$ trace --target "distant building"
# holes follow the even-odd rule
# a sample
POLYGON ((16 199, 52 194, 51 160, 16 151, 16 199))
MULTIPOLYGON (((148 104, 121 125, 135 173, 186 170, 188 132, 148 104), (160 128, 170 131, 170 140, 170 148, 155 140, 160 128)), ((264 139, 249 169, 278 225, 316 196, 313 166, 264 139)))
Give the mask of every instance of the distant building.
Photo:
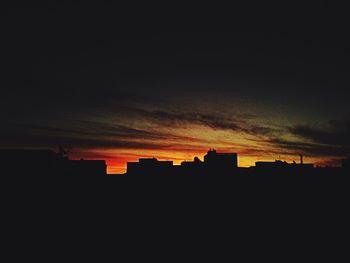
POLYGON ((0 152, 0 159, 2 174, 7 175, 16 175, 25 176, 29 178, 32 176, 48 174, 50 171, 57 171, 57 165, 59 160, 58 156, 54 151, 42 149, 37 150, 31 149, 2 149, 0 152))
POLYGON ((252 168, 256 170, 257 171, 269 173, 281 172, 286 173, 291 172, 295 173, 296 172, 306 172, 310 171, 314 168, 313 164, 307 164, 303 162, 303 157, 304 156, 300 155, 300 163, 289 163, 285 161, 280 160, 276 160, 272 162, 259 161, 255 163, 255 167, 252 168))
POLYGON ((289 164, 287 162, 279 160, 275 160, 274 162, 261 161, 255 162, 255 167, 261 169, 268 169, 281 168, 285 168, 289 166, 289 164))
POLYGON ((155 158, 141 158, 140 157, 139 162, 127 162, 127 174, 130 175, 144 175, 142 174, 151 175, 164 175, 171 174, 173 171, 173 161, 159 161, 155 158))
POLYGON ((140 158, 138 162, 127 162, 127 174, 130 175, 209 175, 234 174, 232 170, 237 168, 237 153, 217 153, 214 149, 208 151, 204 158, 204 163, 196 156, 193 161, 185 161, 178 165, 174 166, 172 161, 159 161, 155 158, 140 158))
POLYGON ((1 169, 10 175, 15 175, 24 176, 28 178, 39 176, 51 177, 54 176, 91 176, 106 175, 106 163, 102 160, 69 160, 67 156, 62 156, 61 152, 57 153, 51 150, 41 149, 36 150, 30 149, 14 149, 4 150, 0 150, 0 157, 1 169))
POLYGON ((350 169, 350 158, 345 158, 347 159, 343 159, 342 162, 342 167, 346 169, 350 169))
POLYGON ((237 153, 217 153, 215 149, 210 149, 204 157, 204 162, 205 166, 215 167, 226 168, 237 168, 238 166, 238 162, 237 153))
POLYGON ((105 161, 103 160, 69 160, 65 162, 64 162, 62 167, 63 171, 63 174, 68 174, 86 176, 105 176, 106 174, 107 166, 105 161))
POLYGON ((203 163, 198 157, 195 157, 193 161, 185 161, 181 162, 181 166, 184 167, 189 167, 187 168, 196 167, 200 167, 204 164, 203 163))

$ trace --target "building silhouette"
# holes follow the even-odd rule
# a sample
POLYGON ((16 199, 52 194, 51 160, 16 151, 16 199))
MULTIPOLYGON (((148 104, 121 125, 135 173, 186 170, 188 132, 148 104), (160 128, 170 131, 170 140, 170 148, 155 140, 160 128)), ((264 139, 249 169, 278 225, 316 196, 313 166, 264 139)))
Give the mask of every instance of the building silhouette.
MULTIPOLYGON (((172 161, 161 161, 154 158, 141 158, 136 162, 127 162, 127 167, 126 176, 183 176, 187 177, 194 176, 237 176, 248 175, 252 176, 259 175, 269 176, 298 175, 313 175, 322 176, 327 175, 348 175, 350 167, 350 158, 342 159, 342 167, 314 167, 313 164, 305 163, 301 154, 300 157, 300 163, 290 163, 281 160, 269 161, 257 161, 254 166, 248 168, 238 167, 238 153, 219 153, 214 149, 209 149, 203 158, 202 162, 197 156, 191 161, 184 161, 179 165, 174 165, 172 161)), ((0 166, 3 176, 17 175, 10 178, 56 178, 60 176, 68 176, 72 178, 85 178, 99 176, 105 176, 107 167, 105 160, 70 160, 66 151, 60 146, 58 152, 45 149, 40 149, 34 150, 24 149, 0 150, 0 166)))
POLYGON ((215 149, 210 149, 204 157, 204 162, 207 166, 221 168, 229 168, 229 169, 238 167, 237 154, 238 153, 217 153, 215 149))
POLYGON ((192 161, 185 161, 181 162, 181 167, 186 168, 202 167, 204 164, 198 157, 194 157, 194 160, 192 161))
POLYGON ((128 162, 126 175, 135 176, 152 176, 156 175, 163 176, 209 176, 262 176, 283 176, 306 175, 310 176, 314 175, 321 176, 333 174, 334 175, 345 175, 348 168, 349 170, 349 159, 343 159, 343 168, 337 167, 319 167, 315 168, 313 164, 309 163, 304 163, 304 159, 301 154, 299 163, 294 162, 290 163, 281 160, 269 161, 257 161, 254 166, 248 168, 238 167, 238 157, 237 153, 219 153, 214 149, 209 149, 202 161, 196 156, 193 161, 184 161, 179 165, 173 165, 173 161, 159 161, 154 158, 142 158, 137 162, 128 162))
POLYGON ((173 165, 173 161, 159 161, 155 158, 140 158, 138 162, 127 162, 127 175, 188 175, 197 175, 228 174, 232 174, 237 168, 237 153, 217 153, 215 149, 210 149, 204 157, 204 163, 196 156, 192 162, 188 161, 182 162, 181 165, 173 165))
POLYGON ((81 176, 101 176, 106 175, 106 164, 104 160, 70 160, 61 146, 57 154, 55 151, 44 149, 12 149, 8 150, 4 149, 0 150, 0 154, 1 170, 5 172, 8 175, 14 175, 22 177, 39 177, 70 176, 74 177, 81 176))
POLYGON ((267 169, 272 169, 276 168, 281 169, 288 169, 292 168, 299 169, 311 169, 313 168, 313 164, 305 164, 303 160, 303 155, 300 155, 300 163, 297 163, 293 161, 293 163, 288 163, 285 161, 280 160, 276 160, 273 162, 267 162, 261 161, 255 162, 255 164, 256 168, 267 169))
POLYGON ((254 170, 256 174, 307 174, 311 174, 314 168, 313 164, 307 164, 303 163, 303 157, 301 154, 300 159, 300 163, 289 163, 285 161, 280 160, 276 160, 273 162, 267 162, 261 161, 255 162, 255 167, 252 167, 252 170, 254 170))
POLYGON ((342 162, 342 167, 347 170, 350 170, 350 158, 345 158, 347 159, 343 159, 342 162))
POLYGON ((159 161, 155 158, 141 158, 140 157, 139 162, 127 162, 127 174, 137 175, 144 174, 151 174, 156 175, 165 174, 169 174, 173 173, 173 161, 159 161))

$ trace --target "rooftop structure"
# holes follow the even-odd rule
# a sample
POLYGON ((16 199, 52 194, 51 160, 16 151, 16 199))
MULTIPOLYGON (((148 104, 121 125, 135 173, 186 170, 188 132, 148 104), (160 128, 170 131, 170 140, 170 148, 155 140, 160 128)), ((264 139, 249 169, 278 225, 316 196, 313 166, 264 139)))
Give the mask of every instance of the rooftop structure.
POLYGON ((159 161, 155 158, 141 158, 140 157, 139 162, 127 162, 127 174, 132 175, 148 174, 159 175, 164 174, 164 175, 168 174, 172 172, 173 165, 173 161, 159 161))
POLYGON ((215 149, 210 149, 204 157, 204 161, 205 165, 219 167, 233 168, 237 168, 238 164, 237 157, 237 153, 217 153, 215 149))
POLYGON ((350 158, 345 158, 347 159, 343 159, 342 162, 342 167, 346 169, 349 169, 350 167, 350 158))
POLYGON ((106 162, 103 160, 69 160, 67 154, 62 154, 63 149, 62 146, 57 154, 55 151, 44 149, 12 149, 6 150, 4 149, 0 150, 1 169, 6 172, 6 174, 10 175, 14 174, 24 176, 28 178, 38 176, 52 177, 53 176, 71 176, 73 177, 79 175, 83 176, 94 175, 106 175, 106 162))

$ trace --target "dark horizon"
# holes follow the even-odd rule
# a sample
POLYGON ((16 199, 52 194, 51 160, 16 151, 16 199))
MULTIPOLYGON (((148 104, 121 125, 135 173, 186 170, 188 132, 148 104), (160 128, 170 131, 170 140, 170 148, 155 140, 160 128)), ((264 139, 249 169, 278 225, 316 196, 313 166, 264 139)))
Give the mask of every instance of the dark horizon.
POLYGON ((346 175, 350 167, 350 158, 346 158, 342 159, 342 165, 337 167, 331 166, 316 166, 311 163, 305 163, 303 154, 299 156, 299 162, 294 161, 291 163, 278 159, 271 161, 256 161, 254 166, 246 167, 239 166, 239 154, 231 152, 229 153, 218 152, 214 148, 210 148, 202 158, 195 156, 192 161, 183 161, 178 165, 174 164, 173 160, 159 160, 156 158, 141 158, 136 162, 126 162, 126 172, 122 174, 116 174, 108 173, 108 165, 105 160, 86 160, 82 158, 78 160, 70 159, 69 154, 60 144, 57 151, 53 151, 49 149, 0 149, 1 169, 13 176, 24 174, 30 179, 33 174, 33 178, 43 176, 48 179, 54 179, 57 177, 84 178, 88 178, 92 176, 120 175, 135 176, 161 176, 165 177, 170 176, 215 176, 262 175, 270 177, 273 176, 302 176, 321 175, 325 176, 346 175))
POLYGON ((110 173, 125 173, 125 163, 151 157, 174 160, 175 164, 206 154, 207 144, 223 152, 237 152, 240 157, 240 166, 251 167, 255 161, 282 159, 291 162, 302 153, 314 165, 340 165, 341 160, 350 156, 349 62, 350 58, 347 9, 326 3, 310 4, 266 3, 242 4, 231 7, 209 5, 153 5, 149 3, 140 5, 96 3, 87 2, 74 4, 60 1, 48 1, 42 4, 12 3, 1 11, 1 21, 4 28, 2 35, 2 89, 0 99, 0 148, 55 149, 51 145, 62 144, 74 159, 105 159, 110 173))

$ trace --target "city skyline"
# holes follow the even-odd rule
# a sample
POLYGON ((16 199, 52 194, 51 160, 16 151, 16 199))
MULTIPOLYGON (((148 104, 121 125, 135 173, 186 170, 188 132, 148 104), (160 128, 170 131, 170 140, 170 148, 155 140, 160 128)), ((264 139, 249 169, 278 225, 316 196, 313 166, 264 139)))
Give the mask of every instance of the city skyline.
POLYGON ((257 176, 268 179, 276 176, 280 178, 294 176, 292 177, 328 176, 342 176, 347 175, 349 168, 349 164, 350 158, 342 159, 341 166, 337 167, 327 166, 320 167, 310 163, 305 163, 303 154, 299 156, 299 162, 294 161, 291 163, 278 159, 271 161, 256 161, 253 166, 247 167, 240 167, 238 163, 239 154, 232 152, 219 152, 212 148, 209 149, 203 157, 203 162, 198 156, 194 157, 192 161, 183 161, 179 164, 174 164, 174 160, 159 160, 156 158, 139 158, 137 162, 126 162, 127 167, 125 172, 117 174, 108 173, 108 165, 105 160, 98 160, 94 159, 86 160, 82 158, 78 160, 70 159, 67 151, 60 144, 57 152, 49 149, 0 149, 1 169, 14 179, 23 177, 28 179, 32 178, 52 180, 67 178, 82 180, 100 176, 127 176, 143 178, 170 177, 178 176, 180 177, 187 176, 189 179, 195 177, 206 177, 257 176))
POLYGON ((318 165, 341 165, 341 160, 350 156, 349 58, 350 39, 347 33, 347 14, 326 4, 297 6, 284 3, 270 6, 266 3, 253 5, 239 5, 234 8, 195 6, 134 6, 99 3, 68 4, 51 1, 38 5, 13 5, 5 9, 0 18, 3 25, 2 88, 0 99, 0 148, 53 149, 60 143, 69 151, 72 159, 106 160, 109 174, 126 172, 126 163, 152 157, 162 160, 173 160, 177 164, 206 154, 208 146, 223 152, 234 152, 239 154, 239 166, 246 167, 254 165, 255 161, 273 161, 280 158, 292 163, 301 154, 305 156, 306 161, 318 165))

